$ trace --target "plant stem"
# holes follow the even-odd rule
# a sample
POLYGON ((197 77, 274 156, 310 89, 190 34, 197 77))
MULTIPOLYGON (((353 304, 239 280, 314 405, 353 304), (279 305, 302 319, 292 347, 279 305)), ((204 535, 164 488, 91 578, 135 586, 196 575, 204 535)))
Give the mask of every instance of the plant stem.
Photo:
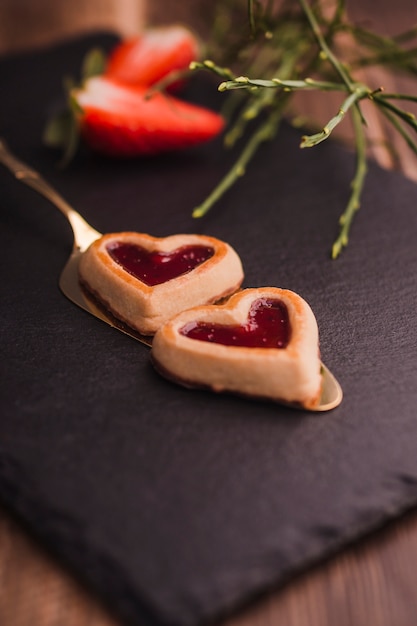
POLYGON ((369 88, 365 87, 357 87, 354 92, 349 95, 340 108, 338 114, 331 119, 323 129, 322 131, 313 135, 303 137, 300 147, 305 148, 312 147, 320 143, 328 138, 333 130, 344 118, 349 109, 361 99, 369 95, 369 88))
POLYGON ((417 102, 417 96, 409 94, 397 93, 389 93, 383 92, 379 94, 378 95, 378 99, 381 100, 393 99, 404 100, 413 102, 417 102))
POLYGON ((207 59, 202 62, 192 61, 189 66, 189 71, 202 70, 200 69, 207 70, 219 76, 228 80, 234 80, 234 75, 230 69, 218 66, 212 60, 207 59))
POLYGON ((405 111, 391 103, 386 99, 375 96, 374 100, 381 106, 386 108, 399 117, 406 123, 411 126, 415 130, 417 130, 417 123, 416 116, 412 113, 405 111))
POLYGON ((251 98, 235 122, 225 136, 224 142, 226 147, 230 148, 242 137, 247 127, 248 123, 258 117, 262 111, 273 105, 275 95, 270 92, 263 92, 260 98, 251 98))
POLYGON ((340 225, 340 229, 339 234, 333 245, 331 255, 333 259, 337 259, 343 248, 347 246, 351 225, 354 217, 360 206, 360 199, 364 184, 367 172, 366 149, 366 140, 361 117, 357 108, 353 108, 352 112, 356 143, 356 168, 354 177, 351 185, 352 191, 346 208, 339 221, 340 225))
POLYGON ((309 90, 332 91, 347 91, 345 84, 326 81, 318 81, 311 78, 307 78, 303 80, 283 80, 279 78, 267 79, 253 79, 243 76, 231 80, 225 81, 218 86, 219 91, 224 91, 240 89, 246 89, 250 87, 270 89, 297 90, 309 90))
POLYGON ((393 36, 393 40, 398 43, 402 43, 413 39, 416 38, 417 34, 417 26, 414 26, 414 27, 397 35, 393 36))
POLYGON ((220 198, 245 172, 246 166, 257 150, 261 143, 271 139, 275 135, 282 117, 283 104, 281 102, 281 106, 275 108, 267 119, 250 138, 237 160, 227 174, 213 190, 203 203, 193 210, 192 216, 196 218, 203 217, 220 198))
POLYGON ((309 22, 313 32, 322 51, 339 75, 349 90, 350 92, 355 88, 348 74, 342 65, 335 56, 327 44, 323 36, 319 25, 312 10, 306 0, 299 0, 305 14, 309 22))
POLYGON ((397 117, 388 110, 383 108, 380 109, 382 113, 390 122, 403 138, 411 150, 417 154, 417 143, 414 141, 403 127, 397 117))

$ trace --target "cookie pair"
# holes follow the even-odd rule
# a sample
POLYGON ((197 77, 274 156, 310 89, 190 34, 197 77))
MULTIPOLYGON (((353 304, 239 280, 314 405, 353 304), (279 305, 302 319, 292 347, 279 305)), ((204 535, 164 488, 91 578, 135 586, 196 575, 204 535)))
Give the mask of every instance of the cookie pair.
POLYGON ((243 282, 244 274, 240 258, 230 245, 215 238, 201 235, 176 235, 164 238, 155 238, 145 234, 125 232, 103 236, 94 242, 81 258, 79 273, 80 282, 109 312, 132 328, 145 335, 154 335, 151 356, 155 368, 164 376, 186 386, 207 388, 298 405, 313 410, 320 401, 322 383, 318 329, 314 314, 308 304, 294 292, 274 287, 238 290, 243 282), (224 304, 215 304, 226 298, 224 304))

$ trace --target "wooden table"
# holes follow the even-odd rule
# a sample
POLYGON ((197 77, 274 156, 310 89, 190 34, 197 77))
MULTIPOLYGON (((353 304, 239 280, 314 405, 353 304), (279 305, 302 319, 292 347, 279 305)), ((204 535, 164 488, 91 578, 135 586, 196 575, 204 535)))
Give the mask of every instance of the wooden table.
MULTIPOLYGON (((224 621, 221 626, 254 626, 264 624, 293 626, 415 626, 417 618, 417 595, 415 591, 415 582, 417 575, 417 512, 413 512, 314 568, 295 579, 285 587, 274 591, 224 621)), ((38 545, 8 512, 0 508, 0 625, 12 626, 117 626, 118 622, 88 591, 84 589, 38 545)), ((401 2, 399 9, 394 15, 391 3, 378 3, 377 22, 388 25, 391 32, 406 24, 415 10, 413 1, 401 2)), ((404 174, 417 179, 416 161, 402 143, 398 141, 399 164, 404 174)), ((377 77, 372 78, 384 83, 388 90, 404 89, 404 85, 397 77, 382 75, 377 77)), ((385 168, 394 165, 376 142, 372 154, 385 168)), ((371 117, 371 131, 378 137, 385 137, 388 130, 371 117)), ((317 102, 317 113, 328 114, 317 102)), ((355 12, 364 10, 353 6, 355 12)))
MULTIPOLYGON (((266 625, 307 626, 415 626, 417 613, 416 575, 417 571, 417 511, 406 516, 295 579, 285 587, 265 595, 249 607, 244 608, 222 622, 220 626, 262 626, 266 625)), ((82 587, 31 539, 28 535, 6 511, 0 509, 0 624, 15 626, 122 626, 98 600, 82 587)))

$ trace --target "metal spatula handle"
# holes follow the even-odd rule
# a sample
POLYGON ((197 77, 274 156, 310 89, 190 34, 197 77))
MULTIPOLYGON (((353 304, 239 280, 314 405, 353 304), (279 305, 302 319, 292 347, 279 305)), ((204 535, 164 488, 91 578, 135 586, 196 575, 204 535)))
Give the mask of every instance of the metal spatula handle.
POLYGON ((101 236, 101 233, 91 227, 68 203, 38 172, 14 156, 8 147, 4 139, 0 138, 0 160, 19 181, 32 188, 52 203, 68 220, 72 228, 74 235, 74 247, 84 250, 88 245, 101 236))

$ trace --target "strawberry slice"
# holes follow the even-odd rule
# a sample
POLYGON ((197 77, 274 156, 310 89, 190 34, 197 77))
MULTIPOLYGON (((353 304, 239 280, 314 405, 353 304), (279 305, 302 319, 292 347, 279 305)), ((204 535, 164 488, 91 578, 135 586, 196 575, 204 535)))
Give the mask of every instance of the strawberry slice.
POLYGON ((159 92, 150 95, 146 87, 135 87, 124 85, 113 79, 103 76, 97 76, 86 80, 81 88, 71 90, 71 100, 76 104, 77 118, 81 134, 89 146, 94 150, 104 154, 115 156, 130 156, 147 155, 186 148, 208 140, 220 133, 224 125, 224 120, 220 115, 210 110, 183 101, 159 92))
POLYGON ((170 73, 187 69, 190 63, 199 57, 199 42, 190 30, 180 25, 171 25, 146 30, 140 35, 126 40, 115 47, 109 56, 105 72, 107 76, 127 84, 140 85, 152 85, 164 78, 170 73))

